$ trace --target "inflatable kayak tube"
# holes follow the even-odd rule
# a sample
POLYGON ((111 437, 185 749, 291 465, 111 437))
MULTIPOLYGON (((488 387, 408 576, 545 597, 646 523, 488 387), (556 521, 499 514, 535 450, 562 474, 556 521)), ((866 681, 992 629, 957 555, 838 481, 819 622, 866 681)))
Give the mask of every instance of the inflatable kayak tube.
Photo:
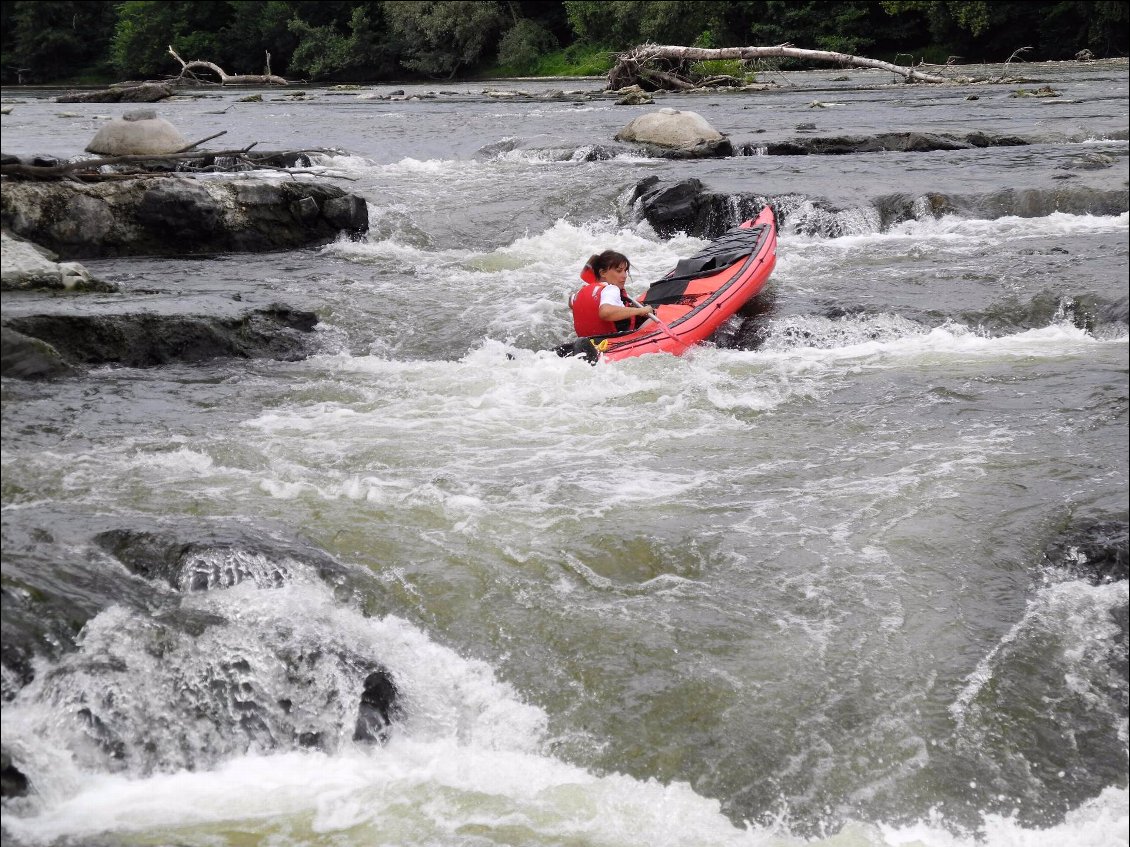
POLYGON ((731 316, 763 289, 775 265, 777 240, 775 216, 771 208, 767 206, 757 217, 731 229, 695 256, 680 260, 672 271, 651 285, 639 301, 656 308, 656 314, 663 326, 650 319, 635 329, 612 335, 584 338, 558 349, 560 355, 580 355, 592 361, 612 361, 652 353, 668 353, 679 355, 708 338, 731 316))

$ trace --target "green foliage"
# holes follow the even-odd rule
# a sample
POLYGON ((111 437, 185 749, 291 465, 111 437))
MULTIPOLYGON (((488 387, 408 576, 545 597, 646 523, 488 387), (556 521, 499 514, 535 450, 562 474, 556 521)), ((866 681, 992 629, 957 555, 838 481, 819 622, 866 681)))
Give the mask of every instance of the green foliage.
POLYGON ((549 30, 529 19, 522 18, 504 34, 499 43, 498 58, 499 65, 513 68, 520 73, 532 71, 537 65, 541 57, 556 50, 558 46, 557 40, 549 30))
POLYGON ((1004 61, 1022 46, 1034 48, 1024 56, 1029 60, 1071 59, 1080 49, 1089 48, 1096 56, 1127 55, 1128 6, 1125 2, 1072 0, 945 0, 941 3, 924 0, 882 0, 883 9, 896 17, 917 19, 926 30, 922 43, 927 40, 966 61, 1004 61))
POLYGON ((87 73, 104 76, 110 73, 105 46, 114 28, 115 10, 113 2, 57 2, 41 1, 3 3, 2 42, 4 81, 40 82, 87 73))
POLYGON ((575 44, 567 48, 543 54, 538 59, 532 68, 520 67, 501 64, 483 69, 483 76, 493 78, 503 78, 515 76, 558 77, 582 77, 605 76, 613 65, 614 52, 606 48, 575 44))
POLYGON ((179 70, 175 61, 166 51, 170 45, 187 61, 198 59, 220 61, 218 42, 215 35, 231 17, 232 4, 218 0, 128 0, 118 4, 118 18, 111 46, 111 61, 116 69, 127 76, 153 77, 173 74, 179 70))
POLYGON ((750 25, 754 45, 770 45, 788 42, 796 46, 866 56, 876 45, 877 35, 881 30, 878 20, 886 17, 876 4, 854 0, 806 0, 802 2, 787 0, 768 0, 764 4, 764 14, 750 25))
POLYGON ((691 75, 700 79, 715 76, 729 76, 741 79, 746 78, 745 63, 740 60, 713 60, 709 61, 691 63, 691 75))
POLYGON ((385 4, 385 13, 389 28, 401 46, 400 62, 405 68, 429 76, 452 77, 462 69, 476 66, 496 43, 497 36, 506 17, 501 3, 489 0, 401 0, 385 4))
POLYGON ((290 74, 299 74, 313 80, 333 79, 357 77, 361 69, 371 69, 368 74, 388 72, 394 64, 394 58, 388 44, 380 35, 365 8, 360 6, 352 10, 348 25, 349 34, 342 34, 331 24, 313 26, 296 16, 288 24, 289 31, 299 38, 288 67, 290 74))
POLYGON ((296 0, 0 0, 3 81, 48 82, 100 74, 126 78, 156 78, 175 75, 181 69, 166 51, 171 44, 185 60, 208 59, 231 73, 263 73, 270 52, 272 71, 283 76, 361 81, 395 78, 406 72, 443 77, 481 73, 494 60, 492 72, 509 75, 599 75, 610 69, 612 55, 646 42, 707 47, 793 45, 907 62, 907 57, 942 62, 953 56, 965 62, 1004 61, 1020 47, 1032 47, 1023 60, 1069 59, 1085 47, 1098 57, 1127 56, 1130 4, 1121 0, 695 0, 296 0))
POLYGON ((627 50, 643 42, 666 44, 693 44, 705 36, 717 46, 744 46, 731 38, 730 18, 735 14, 735 6, 744 5, 723 0, 616 0, 565 0, 564 5, 571 26, 581 41, 612 45, 618 50, 627 50))

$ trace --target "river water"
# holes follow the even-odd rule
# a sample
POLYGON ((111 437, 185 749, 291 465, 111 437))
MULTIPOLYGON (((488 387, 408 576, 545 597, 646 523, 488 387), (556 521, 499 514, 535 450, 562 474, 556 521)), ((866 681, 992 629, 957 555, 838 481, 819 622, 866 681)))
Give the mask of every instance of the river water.
MULTIPOLYGON (((658 98, 655 107, 623 107, 606 98, 544 99, 486 95, 486 84, 401 87, 436 98, 394 102, 317 88, 243 104, 244 90, 164 102, 156 108, 191 140, 227 129, 219 147, 334 148, 310 170, 366 197, 372 229, 363 239, 273 255, 85 261, 122 294, 4 296, 5 315, 50 309, 215 312, 281 302, 319 314, 318 354, 299 362, 227 361, 146 369, 107 367, 48 384, 3 381, 4 590, 25 599, 50 594, 87 611, 77 647, 40 658, 28 685, 4 677, 3 744, 33 789, 3 806, 5 844, 239 845, 1100 845, 1127 844, 1127 583, 1088 580, 1044 551, 1076 526, 1128 521, 1127 63, 1020 65, 1028 81, 974 86, 908 87, 870 70, 775 74, 773 91, 658 98), (566 300, 588 255, 612 247, 631 257, 633 293, 707 243, 687 233, 661 239, 626 200, 637 181, 654 175, 767 198, 781 216, 778 264, 766 290, 704 346, 680 358, 656 355, 594 367, 544 351, 570 336, 566 300), (737 142, 916 130, 1022 136, 1033 144, 952 152, 739 157, 693 163, 593 153, 635 115, 663 105, 697 112, 737 142), (195 592, 129 573, 93 539, 107 530, 149 531, 196 543, 204 566, 243 574, 195 592), (352 740, 364 661, 386 667, 400 691, 400 711, 384 746, 352 740), (310 562, 329 556, 349 577, 336 583, 310 562), (918 212, 903 220, 883 217, 895 197, 918 212), (1012 97, 1047 83, 1060 98, 1012 97)), ((5 90, 4 150, 75 156, 105 119, 131 106, 55 104, 47 93, 5 90)), ((495 85, 535 95, 551 82, 495 85)), ((567 90, 599 92, 592 80, 564 83, 567 90)))

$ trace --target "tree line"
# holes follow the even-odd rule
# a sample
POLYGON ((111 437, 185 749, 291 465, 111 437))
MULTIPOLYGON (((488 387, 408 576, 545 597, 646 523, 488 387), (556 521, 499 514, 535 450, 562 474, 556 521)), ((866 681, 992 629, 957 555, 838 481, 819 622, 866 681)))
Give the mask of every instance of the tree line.
POLYGON ((1096 58, 1127 56, 1130 4, 1121 0, 360 0, 1 0, 3 84, 78 83, 173 76, 179 69, 167 50, 171 44, 184 59, 207 59, 234 73, 273 74, 311 81, 366 82, 499 76, 601 73, 611 66, 613 55, 645 42, 702 47, 770 46, 779 44, 867 56, 903 64, 1003 62, 1021 48, 1026 61, 1070 60, 1084 49, 1096 58))

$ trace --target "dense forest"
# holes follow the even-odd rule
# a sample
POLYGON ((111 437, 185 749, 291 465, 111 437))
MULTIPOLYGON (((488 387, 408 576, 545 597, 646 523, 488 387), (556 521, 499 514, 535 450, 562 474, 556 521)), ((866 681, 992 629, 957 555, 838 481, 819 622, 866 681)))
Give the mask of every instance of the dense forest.
POLYGON ((177 75, 180 66, 168 52, 170 44, 185 60, 208 59, 232 73, 273 73, 295 80, 345 82, 601 74, 611 66, 613 54, 645 42, 705 47, 768 46, 787 42, 799 47, 851 53, 905 64, 1003 62, 1020 49, 1026 62, 1071 59, 1085 49, 1096 58, 1127 56, 1130 3, 1120 0, 360 0, 6 0, 1 3, 3 84, 93 83, 177 75))

